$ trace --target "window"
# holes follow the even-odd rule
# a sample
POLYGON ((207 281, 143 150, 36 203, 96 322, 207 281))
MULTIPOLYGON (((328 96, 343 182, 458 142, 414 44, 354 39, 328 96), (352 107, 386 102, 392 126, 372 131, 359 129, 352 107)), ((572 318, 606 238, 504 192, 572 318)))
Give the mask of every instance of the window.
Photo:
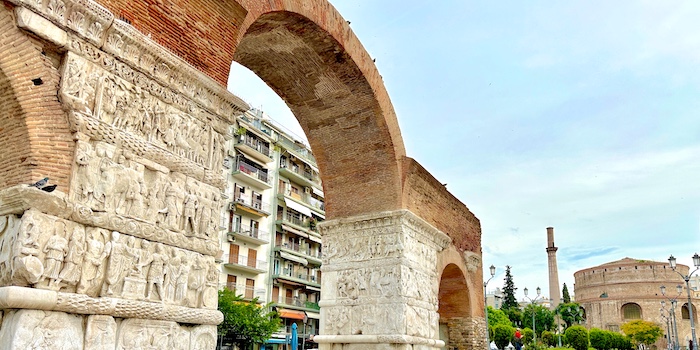
POLYGON ((638 304, 634 303, 630 303, 623 305, 622 308, 623 319, 627 320, 640 319, 641 319, 641 308, 638 304))
POLYGON ((229 290, 234 291, 236 290, 236 285, 237 277, 234 275, 227 275, 227 286, 226 286, 229 290))
MULTIPOLYGON (((681 310, 682 314, 682 319, 687 320, 691 319, 690 318, 688 306, 688 303, 684 303, 681 310)), ((697 321, 697 310, 693 304, 693 317, 694 321, 697 321)))
POLYGON ((246 279, 246 284, 245 297, 248 299, 253 299, 254 297, 254 289, 255 281, 252 279, 246 279))

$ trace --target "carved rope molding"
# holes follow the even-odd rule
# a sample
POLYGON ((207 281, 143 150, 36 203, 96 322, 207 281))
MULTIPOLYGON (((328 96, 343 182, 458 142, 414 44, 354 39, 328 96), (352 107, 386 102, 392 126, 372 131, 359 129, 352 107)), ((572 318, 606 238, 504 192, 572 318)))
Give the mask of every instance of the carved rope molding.
POLYGON ((197 309, 151 302, 146 302, 105 297, 95 298, 80 294, 66 293, 41 289, 13 286, 0 287, 0 309, 34 309, 48 311, 57 311, 75 314, 100 315, 107 315, 115 317, 170 321, 185 323, 209 325, 217 325, 223 321, 223 314, 217 310, 197 309))
POLYGON ((11 214, 20 215, 30 208, 34 208, 43 213, 85 225, 104 228, 109 230, 116 231, 152 241, 159 242, 211 256, 216 255, 220 249, 217 241, 208 241, 194 237, 188 237, 181 234, 158 227, 152 224, 114 214, 103 212, 94 212, 88 207, 68 200, 64 194, 56 191, 49 193, 24 185, 18 185, 0 191, 0 216, 11 214))
POLYGON ((59 28, 75 33, 95 46, 115 55, 127 63, 165 85, 174 87, 181 93, 222 118, 232 123, 236 114, 241 114, 250 108, 248 104, 188 63, 128 24, 115 18, 111 12, 92 0, 8 0, 13 4, 27 8, 56 24, 59 28))

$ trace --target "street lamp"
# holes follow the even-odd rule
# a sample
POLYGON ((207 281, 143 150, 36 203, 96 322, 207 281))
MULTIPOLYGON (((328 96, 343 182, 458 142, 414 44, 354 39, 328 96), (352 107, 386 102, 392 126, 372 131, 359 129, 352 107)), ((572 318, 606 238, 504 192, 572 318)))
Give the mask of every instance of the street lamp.
POLYGON ((694 273, 700 269, 700 255, 696 254, 692 257, 694 266, 697 268, 691 272, 687 275, 684 275, 677 271, 676 270, 676 258, 671 255, 668 260, 673 271, 677 273, 685 280, 688 297, 688 308, 691 328, 692 340, 692 348, 689 350, 697 350, 698 348, 695 330, 695 326, 693 317, 693 306, 691 298, 691 293, 689 283, 690 278, 694 273))
POLYGON ((484 295, 485 309, 486 333, 486 350, 490 350, 489 339, 488 317, 488 307, 486 293, 486 289, 487 285, 491 279, 495 276, 496 269, 494 265, 489 266, 489 270, 491 277, 485 282, 484 283, 484 295))
MULTIPOLYGON (((671 308, 669 312, 671 317, 671 322, 673 326, 673 339, 674 337, 673 346, 673 350, 678 350, 679 348, 677 326, 675 312, 675 306, 677 302, 677 298, 681 295, 683 290, 681 285, 676 286, 677 295, 674 297, 670 297, 666 295, 666 287, 662 285, 660 288, 662 294, 665 298, 671 302, 671 308)), ((664 299, 661 302, 663 308, 665 309, 665 303, 664 299)))
POLYGON ((672 342, 671 337, 670 320, 668 316, 666 316, 666 311, 664 307, 665 305, 665 301, 662 301, 662 306, 660 309, 660 315, 661 319, 665 321, 666 325, 666 332, 668 341, 667 344, 667 350, 671 350, 675 348, 672 342))
POLYGON ((305 342, 307 335, 307 327, 308 317, 305 311, 304 314, 303 322, 304 326, 304 332, 302 340, 302 350, 305 349, 305 342))
POLYGON ((536 290, 537 296, 533 299, 529 298, 528 295, 528 291, 527 287, 523 289, 525 297, 526 298, 531 301, 530 302, 532 306, 532 316, 533 334, 533 338, 535 346, 536 344, 536 335, 535 316, 535 304, 536 300, 540 297, 541 291, 540 287, 537 287, 536 290))

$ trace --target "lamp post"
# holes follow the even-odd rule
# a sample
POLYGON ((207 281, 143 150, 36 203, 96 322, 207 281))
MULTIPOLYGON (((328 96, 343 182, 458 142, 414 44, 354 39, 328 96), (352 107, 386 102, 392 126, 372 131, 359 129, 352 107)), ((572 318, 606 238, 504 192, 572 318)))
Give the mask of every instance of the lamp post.
POLYGON ((671 337, 670 321, 669 317, 665 315, 665 311, 666 311, 664 307, 665 302, 663 300, 662 303, 662 308, 660 308, 660 315, 661 319, 665 321, 666 325, 666 332, 668 341, 667 344, 667 349, 671 350, 673 349, 672 340, 671 341, 672 335, 671 337))
POLYGON ((305 311, 303 320, 304 328, 304 329, 302 341, 302 350, 305 349, 305 342, 307 335, 307 327, 308 317, 305 311))
POLYGON ((496 269, 494 265, 489 266, 489 270, 491 277, 485 282, 484 283, 484 291, 485 313, 485 319, 486 323, 485 327, 486 331, 485 330, 486 342, 486 350, 490 350, 489 339, 488 317, 488 310, 487 299, 486 295, 487 295, 486 289, 487 285, 491 279, 495 276, 496 269))
POLYGON ((700 269, 700 256, 696 252, 693 257, 693 263, 696 269, 691 272, 687 275, 684 275, 677 271, 676 270, 676 258, 671 255, 668 260, 673 271, 679 274, 684 280, 686 284, 687 293, 688 297, 688 307, 690 322, 692 338, 692 350, 697 350, 698 348, 695 330, 695 326, 693 317, 693 307, 689 282, 690 279, 693 274, 700 269))
MULTIPOLYGON (((662 285, 660 288, 662 294, 667 300, 671 302, 671 308, 669 312, 670 316, 670 320, 672 324, 673 328, 673 349, 678 350, 679 348, 678 336, 676 319, 675 312, 675 306, 677 302, 677 298, 682 294, 682 286, 677 284, 676 288, 677 294, 675 297, 670 297, 666 295, 666 287, 662 285)), ((665 302, 663 299, 661 303, 665 311, 665 302)))
POLYGON ((529 298, 528 295, 528 289, 524 287, 523 291, 525 296, 530 302, 532 306, 532 315, 533 335, 533 339, 535 346, 536 344, 536 336, 535 313, 535 304, 536 300, 540 297, 541 291, 540 287, 537 287, 536 290, 537 296, 533 299, 529 298))

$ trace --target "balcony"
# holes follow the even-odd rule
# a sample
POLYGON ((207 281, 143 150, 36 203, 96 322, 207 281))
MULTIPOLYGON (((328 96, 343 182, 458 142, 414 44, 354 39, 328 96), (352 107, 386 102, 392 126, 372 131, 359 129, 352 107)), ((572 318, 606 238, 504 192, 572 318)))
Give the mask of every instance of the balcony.
POLYGON ((313 197, 307 193, 303 194, 295 193, 290 190, 280 187, 278 191, 278 198, 283 199, 284 195, 285 196, 296 201, 301 203, 310 208, 322 214, 325 213, 325 204, 324 202, 313 197))
POLYGON ((319 177, 313 175, 312 171, 304 170, 299 166, 295 163, 290 161, 281 162, 279 172, 280 170, 280 174, 286 177, 295 182, 303 185, 309 187, 319 186, 321 181, 316 179, 319 177))
POLYGON ((280 245, 277 245, 273 248, 278 251, 285 251, 293 253, 296 253, 305 259, 307 264, 310 263, 316 265, 321 265, 322 261, 322 254, 320 250, 313 249, 310 244, 303 244, 293 243, 287 242, 280 245))
POLYGON ((246 154, 246 155, 259 161, 262 163, 268 163, 272 161, 270 152, 269 143, 249 133, 245 133, 247 134, 240 135, 236 137, 236 144, 233 146, 239 151, 246 154))
POLYGON ((228 210, 240 210, 245 212, 245 213, 260 217, 269 216, 270 214, 270 204, 257 199, 253 199, 249 197, 240 197, 234 196, 234 201, 230 203, 233 205, 228 210))
POLYGON ((259 229, 244 225, 240 225, 238 228, 234 227, 233 230, 228 233, 229 237, 233 237, 235 241, 239 241, 255 245, 260 245, 269 243, 270 234, 267 232, 259 229))
POLYGON ((319 304, 315 302, 303 301, 298 297, 285 297, 280 299, 277 303, 280 306, 288 308, 306 310, 318 312, 320 309, 319 304))
POLYGON ((278 279, 283 283, 286 281, 291 282, 290 284, 315 286, 314 287, 320 288, 320 278, 316 275, 304 273, 297 270, 284 268, 281 272, 277 271, 272 277, 278 279))
POLYGON ((243 161, 239 158, 235 163, 232 172, 234 178, 255 187, 260 188, 268 189, 272 187, 271 182, 271 176, 264 170, 243 161))
POLYGON ((307 148, 297 144, 290 140, 281 136, 278 141, 279 145, 287 150, 296 157, 312 166, 316 167, 317 162, 315 158, 311 152, 307 148))
POLYGON ((224 261, 228 261, 224 265, 226 268, 253 273, 255 274, 266 273, 268 268, 268 261, 250 259, 246 256, 240 255, 232 255, 226 254, 222 257, 224 261))
POLYGON ((226 287, 230 290, 234 291, 238 295, 242 296, 244 300, 252 300, 257 297, 260 303, 264 302, 266 295, 266 289, 262 288, 256 288, 244 285, 243 284, 227 283, 226 287))

